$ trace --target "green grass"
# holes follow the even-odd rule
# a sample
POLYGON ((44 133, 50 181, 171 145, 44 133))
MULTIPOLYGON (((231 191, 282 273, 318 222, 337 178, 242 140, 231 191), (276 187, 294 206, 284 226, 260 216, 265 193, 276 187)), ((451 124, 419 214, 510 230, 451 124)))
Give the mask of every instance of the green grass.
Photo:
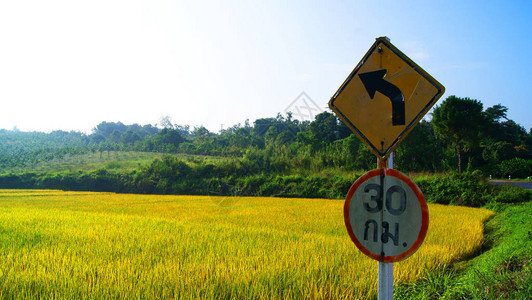
POLYGON ((398 285, 396 292, 397 299, 435 299, 439 298, 452 299, 532 299, 532 201, 519 205, 507 206, 493 218, 487 222, 485 227, 486 239, 483 247, 480 251, 478 256, 454 265, 443 265, 429 272, 419 281, 415 283, 398 285))
POLYGON ((115 169, 128 170, 137 169, 142 166, 148 164, 156 157, 160 157, 163 155, 158 153, 140 152, 106 151, 102 153, 98 152, 75 155, 70 155, 68 154, 61 158, 38 163, 31 166, 21 167, 10 170, 12 172, 21 172, 25 171, 38 172, 49 172, 51 173, 69 171, 91 171, 104 168, 109 169, 115 169))
POLYGON ((462 295, 466 298, 475 297, 490 299, 496 298, 517 299, 532 298, 532 201, 520 206, 510 206, 488 223, 487 229, 490 233, 488 243, 492 244, 492 248, 469 262, 466 271, 458 277, 462 284, 461 288, 456 289, 455 295, 462 295))
POLYGON ((121 151, 105 151, 75 155, 66 155, 62 158, 39 163, 31 166, 12 169, 11 172, 21 172, 25 171, 38 172, 58 173, 68 171, 92 171, 102 169, 121 171, 128 171, 137 170, 142 167, 150 164, 156 158, 160 158, 165 155, 172 155, 188 161, 200 161, 204 160, 211 161, 216 161, 224 158, 207 156, 182 154, 168 154, 149 152, 121 151))

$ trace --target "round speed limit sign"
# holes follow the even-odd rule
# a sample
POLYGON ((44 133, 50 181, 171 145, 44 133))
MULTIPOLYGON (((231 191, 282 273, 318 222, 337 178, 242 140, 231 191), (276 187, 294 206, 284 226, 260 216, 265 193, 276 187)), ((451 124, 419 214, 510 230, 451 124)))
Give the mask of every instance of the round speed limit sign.
POLYGON ((368 172, 359 178, 351 187, 346 198, 344 209, 344 218, 348 233, 355 244, 363 253, 372 258, 382 262, 395 262, 403 260, 413 254, 421 245, 427 232, 429 216, 425 198, 415 183, 405 175, 394 169, 377 169, 368 172))

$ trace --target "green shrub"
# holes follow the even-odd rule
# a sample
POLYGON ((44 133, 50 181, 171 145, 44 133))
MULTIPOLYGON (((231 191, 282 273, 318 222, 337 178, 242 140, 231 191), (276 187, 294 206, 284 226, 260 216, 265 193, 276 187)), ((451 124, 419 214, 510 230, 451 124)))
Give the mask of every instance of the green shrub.
POLYGON ((495 197, 495 202, 504 203, 515 203, 526 202, 530 200, 530 195, 525 189, 513 186, 503 186, 498 188, 498 192, 495 197))
POLYGON ((262 185, 261 185, 258 192, 260 196, 270 195, 271 196, 281 196, 282 193, 284 189, 284 185, 282 183, 271 181, 267 181, 262 185))
POLYGON ((478 207, 487 203, 490 198, 486 196, 489 195, 492 188, 486 181, 479 170, 474 172, 465 172, 461 174, 453 173, 441 176, 435 176, 431 178, 422 178, 415 181, 423 192, 427 202, 442 204, 448 204, 468 206, 478 207))
POLYGON ((119 163, 115 161, 112 161, 110 162, 105 165, 106 170, 107 169, 117 169, 121 167, 120 163, 119 163))
POLYGON ((513 178, 525 178, 532 175, 532 160, 527 160, 520 158, 515 158, 508 160, 502 161, 499 165, 499 171, 501 176, 505 177, 510 176, 513 178))

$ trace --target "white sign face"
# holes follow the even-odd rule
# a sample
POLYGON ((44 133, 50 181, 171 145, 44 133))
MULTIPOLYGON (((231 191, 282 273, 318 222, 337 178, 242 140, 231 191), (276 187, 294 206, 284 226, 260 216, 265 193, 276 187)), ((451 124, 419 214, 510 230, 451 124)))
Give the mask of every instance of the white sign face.
POLYGON ((395 170, 376 169, 365 174, 355 182, 349 191, 344 208, 344 218, 349 235, 358 248, 365 254, 376 260, 384 262, 394 262, 402 260, 414 253, 422 243, 428 228, 428 209, 424 197, 415 183, 403 174, 395 170))

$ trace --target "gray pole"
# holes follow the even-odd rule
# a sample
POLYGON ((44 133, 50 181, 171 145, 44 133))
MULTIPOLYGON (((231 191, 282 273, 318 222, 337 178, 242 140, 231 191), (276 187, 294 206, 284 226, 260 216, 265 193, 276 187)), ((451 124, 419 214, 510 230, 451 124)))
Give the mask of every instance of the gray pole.
MULTIPOLYGON (((378 300, 389 300, 393 299, 393 263, 378 262, 378 300)), ((393 151, 388 158, 386 165, 386 168, 393 169, 393 151)), ((379 164, 379 168, 383 165, 379 164)))

